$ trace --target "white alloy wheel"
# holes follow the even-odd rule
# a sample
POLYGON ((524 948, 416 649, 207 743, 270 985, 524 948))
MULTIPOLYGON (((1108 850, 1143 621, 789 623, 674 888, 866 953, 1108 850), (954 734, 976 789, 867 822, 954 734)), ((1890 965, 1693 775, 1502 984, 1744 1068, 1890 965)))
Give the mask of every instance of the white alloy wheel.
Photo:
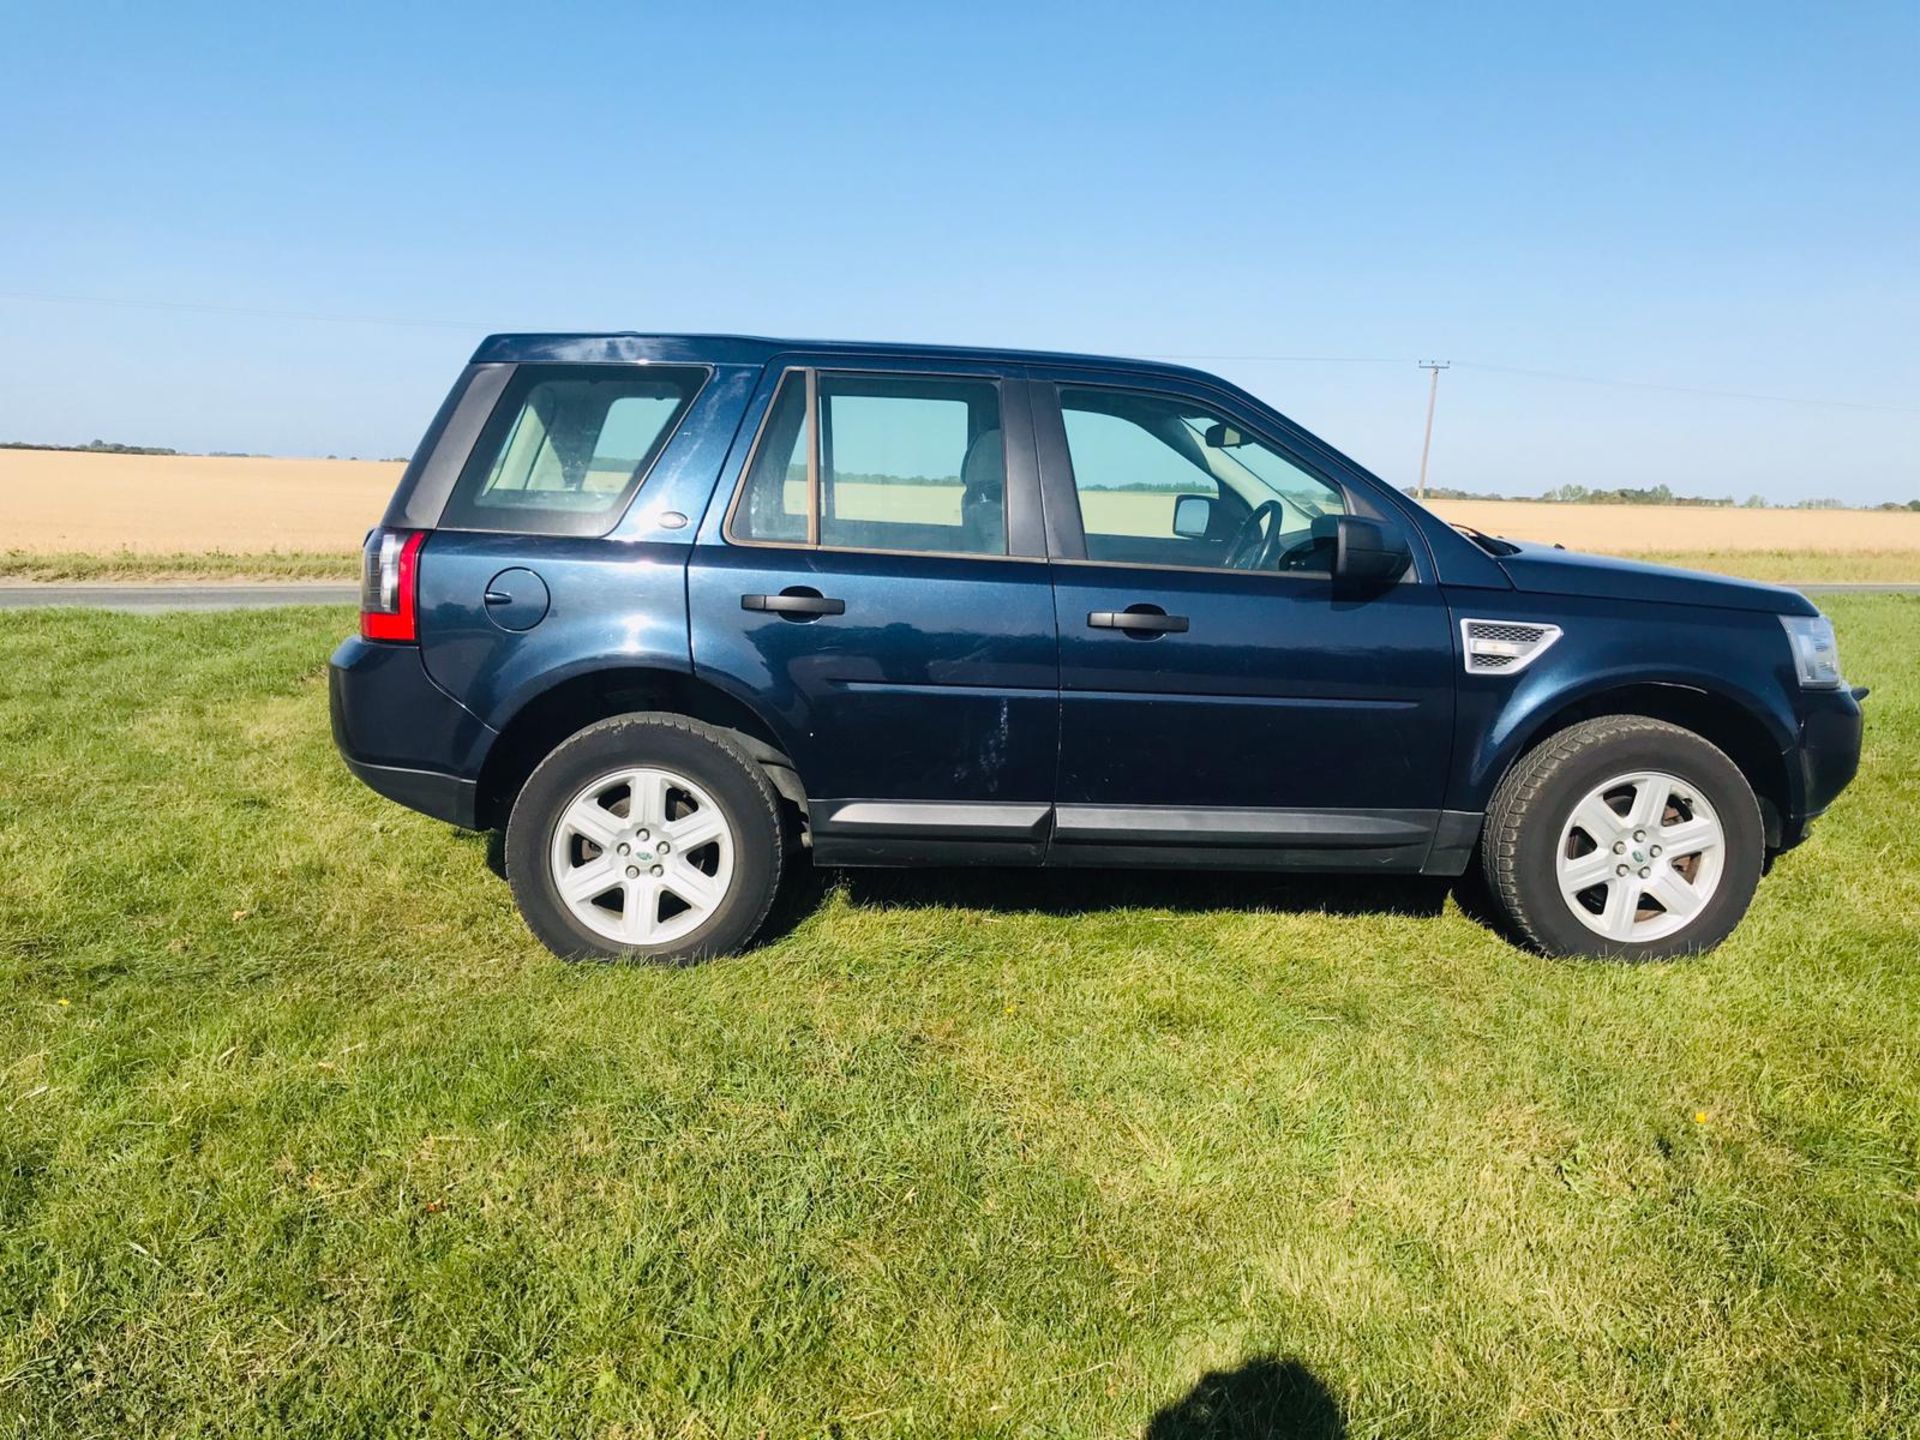
POLYGON ((727 896, 734 874, 736 840, 723 810, 703 787, 681 774, 663 768, 631 767, 607 773, 583 787, 563 809, 553 831, 548 858, 554 888, 577 922, 617 946, 653 946, 671 943, 703 925, 727 896))
POLYGON ((1692 922, 1715 893, 1726 865, 1727 840, 1721 821, 1697 787, 1668 773, 1640 771, 1619 775, 1595 787, 1575 807, 1561 834, 1556 856, 1556 876, 1562 897, 1574 916, 1592 932, 1616 942, 1649 942, 1672 936, 1692 922))

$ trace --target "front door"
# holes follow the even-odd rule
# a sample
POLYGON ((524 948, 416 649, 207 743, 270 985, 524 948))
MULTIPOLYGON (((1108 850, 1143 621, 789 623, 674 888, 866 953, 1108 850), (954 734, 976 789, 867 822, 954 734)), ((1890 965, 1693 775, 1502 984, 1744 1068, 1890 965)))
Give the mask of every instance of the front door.
POLYGON ((750 416, 762 417, 738 484, 712 506, 688 569, 694 670, 754 707, 772 726, 807 788, 815 857, 837 864, 939 856, 957 861, 1038 862, 1044 850, 1056 758, 1058 663, 1025 388, 1014 369, 889 366, 863 357, 857 370, 824 355, 773 364, 750 416))
POLYGON ((1062 685, 1061 751, 1053 861, 1091 863, 1203 857, 1221 863, 1420 867, 1435 834, 1450 753, 1454 661, 1446 610, 1423 556, 1402 582, 1356 594, 1331 579, 1331 519, 1347 511, 1391 519, 1391 505, 1353 478, 1322 474, 1210 393, 1138 388, 1062 373, 1032 387, 1051 532, 1062 685))

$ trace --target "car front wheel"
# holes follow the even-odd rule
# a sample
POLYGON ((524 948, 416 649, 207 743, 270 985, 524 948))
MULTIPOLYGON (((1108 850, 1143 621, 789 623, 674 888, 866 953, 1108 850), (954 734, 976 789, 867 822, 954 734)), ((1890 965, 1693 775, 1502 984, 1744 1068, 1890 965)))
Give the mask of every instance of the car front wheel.
POLYGON ((1708 950, 1722 941, 1746 914, 1764 862, 1764 832, 1757 802, 1744 775, 1723 752, 1693 732, 1646 716, 1607 716, 1583 722, 1553 736, 1521 759, 1495 792, 1482 845, 1482 863, 1488 887, 1522 937, 1546 953, 1650 959, 1708 950))
POLYGON ((784 858, 782 827, 775 793, 762 768, 724 732, 676 715, 632 714, 598 722, 564 741, 534 771, 513 806, 506 837, 507 875, 520 911, 535 936, 561 957, 685 962, 727 953, 745 945, 763 924, 777 891, 784 858))

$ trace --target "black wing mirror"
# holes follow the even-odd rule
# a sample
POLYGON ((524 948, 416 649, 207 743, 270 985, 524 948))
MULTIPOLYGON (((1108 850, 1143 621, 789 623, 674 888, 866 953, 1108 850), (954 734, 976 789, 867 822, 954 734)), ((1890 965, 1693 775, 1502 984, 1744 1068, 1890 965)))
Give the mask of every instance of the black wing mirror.
MULTIPOLYGON (((1412 554, 1404 535, 1396 528, 1368 518, 1352 515, 1341 515, 1333 518, 1335 549, 1331 573, 1335 581, 1354 585, 1383 586, 1397 581, 1412 564, 1412 554)), ((1325 521, 1318 521, 1315 528, 1319 528, 1325 521)))

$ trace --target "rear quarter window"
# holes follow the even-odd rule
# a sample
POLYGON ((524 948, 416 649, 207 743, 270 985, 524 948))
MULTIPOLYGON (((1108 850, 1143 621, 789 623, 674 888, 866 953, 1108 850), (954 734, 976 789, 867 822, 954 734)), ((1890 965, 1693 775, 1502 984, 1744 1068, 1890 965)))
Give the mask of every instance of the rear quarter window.
POLYGON ((704 367, 592 366, 521 366, 503 393, 453 491, 440 521, 442 528, 576 536, 602 535, 618 520, 708 376, 704 367))

